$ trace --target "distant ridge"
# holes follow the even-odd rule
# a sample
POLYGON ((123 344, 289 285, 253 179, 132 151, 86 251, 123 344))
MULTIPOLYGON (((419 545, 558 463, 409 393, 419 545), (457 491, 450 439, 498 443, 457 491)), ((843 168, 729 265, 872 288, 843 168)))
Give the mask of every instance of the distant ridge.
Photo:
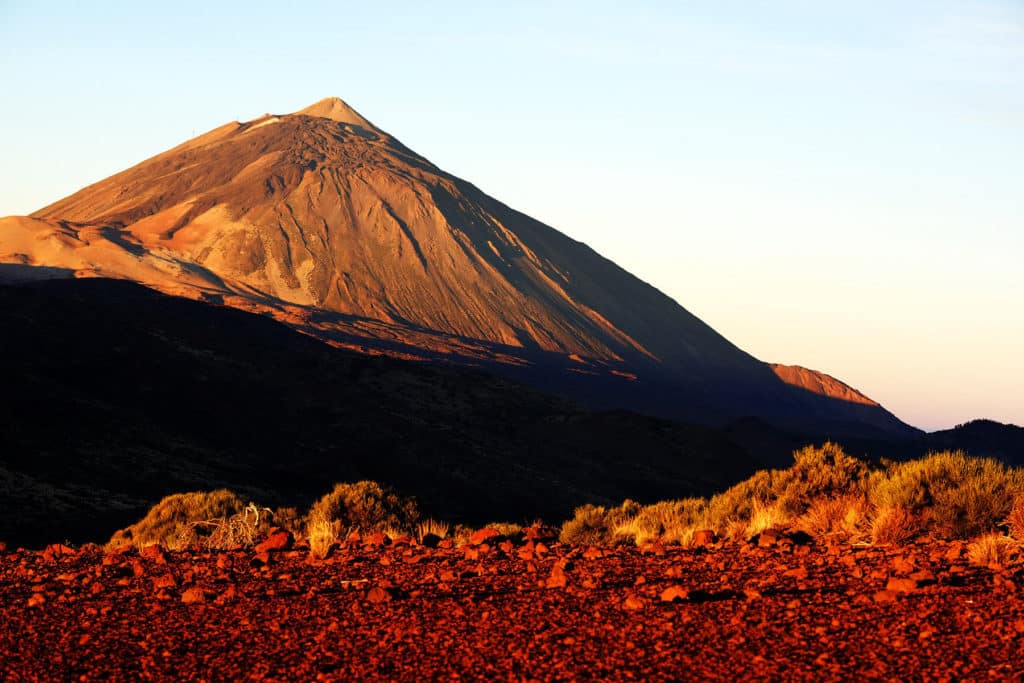
POLYGON ((769 365, 779 378, 790 385, 798 387, 817 394, 853 403, 858 403, 871 406, 878 406, 878 403, 841 381, 827 374, 796 365, 785 365, 773 363, 769 365))

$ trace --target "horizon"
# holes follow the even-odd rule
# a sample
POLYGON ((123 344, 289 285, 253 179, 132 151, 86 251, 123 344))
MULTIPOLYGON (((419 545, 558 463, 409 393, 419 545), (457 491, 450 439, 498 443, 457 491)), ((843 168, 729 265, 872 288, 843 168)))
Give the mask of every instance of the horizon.
POLYGON ((564 7, 536 9, 537 23, 497 10, 472 8, 437 35, 420 35, 418 8, 385 29, 373 27, 369 13, 331 33, 328 21, 297 25, 258 8, 241 19, 202 6, 168 15, 119 15, 116 10, 57 9, 59 24, 38 8, 0 7, 9 96, 18 101, 0 135, 6 162, 0 187, 0 215, 27 214, 225 122, 296 110, 335 95, 410 148, 511 206, 584 243, 665 293, 741 348, 766 362, 800 365, 834 376, 882 404, 906 422, 931 431, 982 418, 1024 425, 1024 365, 1017 359, 1024 326, 1020 182, 1024 171, 1024 10, 1007 2, 916 4, 892 16, 875 7, 830 11, 787 2, 770 11, 728 9, 677 16, 665 7, 582 15, 564 7), (320 39, 308 54, 267 55, 254 47, 282 31, 320 39), (232 51, 221 47, 223 22, 188 23, 198 15, 232 21, 251 36, 232 51), (118 89, 156 73, 167 82, 138 100, 118 89), (398 54, 383 56, 365 73, 342 68, 377 54, 387 38, 398 54), (158 18, 169 36, 189 33, 189 49, 146 33, 158 18), (437 93, 446 73, 477 88, 437 93), (526 36, 539 54, 519 50, 526 36), (417 50, 431 49, 429 60, 416 60, 417 50))

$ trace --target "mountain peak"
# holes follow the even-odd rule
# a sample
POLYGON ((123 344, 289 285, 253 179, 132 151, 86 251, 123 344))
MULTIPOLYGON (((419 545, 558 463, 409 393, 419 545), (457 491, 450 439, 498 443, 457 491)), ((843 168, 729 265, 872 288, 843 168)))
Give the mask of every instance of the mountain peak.
POLYGON ((293 114, 331 119, 337 122, 358 126, 372 130, 377 128, 339 97, 327 97, 293 114))

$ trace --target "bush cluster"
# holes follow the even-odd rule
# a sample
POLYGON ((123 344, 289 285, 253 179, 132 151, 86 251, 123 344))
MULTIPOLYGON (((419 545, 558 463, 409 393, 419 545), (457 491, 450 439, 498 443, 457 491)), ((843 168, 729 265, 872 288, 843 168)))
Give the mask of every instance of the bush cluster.
MULTIPOLYGON (((308 513, 302 515, 294 508, 269 509, 258 506, 225 489, 169 495, 156 504, 140 521, 114 534, 107 547, 113 549, 126 546, 142 547, 156 543, 170 550, 190 548, 223 549, 254 545, 273 525, 285 528, 298 537, 307 537, 314 549, 325 551, 343 535, 353 531, 364 533, 382 531, 391 536, 418 534, 419 512, 415 500, 401 496, 376 482, 362 481, 353 483, 340 483, 313 504, 308 513)), ((440 522, 422 527, 434 535, 445 528, 440 522)))
POLYGON ((609 545, 624 543, 644 544, 653 541, 689 545, 696 530, 713 530, 718 536, 739 539, 751 538, 768 528, 788 528, 846 542, 901 543, 923 535, 944 539, 965 539, 991 532, 1005 523, 1017 539, 1024 540, 1024 471, 991 459, 970 457, 961 452, 940 452, 913 461, 872 463, 847 455, 839 445, 827 443, 819 447, 808 446, 794 453, 794 464, 787 469, 758 471, 750 478, 711 498, 688 499, 641 505, 629 500, 619 507, 584 505, 562 526, 561 540, 566 543, 609 545))
MULTIPOLYGON (((561 526, 560 541, 580 545, 647 544, 653 542, 690 546, 698 530, 710 530, 720 537, 742 540, 752 538, 769 528, 799 530, 824 540, 854 543, 899 544, 924 536, 940 539, 987 538, 1004 529, 1019 543, 1024 543, 1024 471, 991 459, 970 457, 961 452, 936 452, 914 461, 873 463, 848 455, 837 444, 827 443, 819 447, 808 446, 794 453, 794 464, 786 469, 764 470, 712 497, 663 501, 646 506, 628 499, 619 506, 583 505, 561 526)), ((372 481, 337 484, 304 514, 293 508, 263 509, 227 490, 174 494, 163 499, 140 521, 115 533, 107 547, 142 546, 158 543, 171 550, 192 547, 223 549, 254 544, 272 526, 281 526, 308 540, 312 552, 325 556, 333 545, 352 532, 364 534, 382 532, 393 539, 400 536, 466 539, 473 530, 421 517, 415 500, 372 481)), ((990 538, 975 551, 980 560, 1000 557, 1005 547, 990 538)), ((516 525, 491 524, 511 535, 519 531, 516 525)))

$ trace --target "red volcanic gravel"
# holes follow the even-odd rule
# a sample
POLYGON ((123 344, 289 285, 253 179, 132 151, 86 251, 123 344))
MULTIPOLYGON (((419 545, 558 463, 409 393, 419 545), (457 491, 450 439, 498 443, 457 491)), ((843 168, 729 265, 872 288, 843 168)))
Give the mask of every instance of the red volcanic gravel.
POLYGON ((0 678, 5 681, 260 680, 812 680, 1024 680, 1024 567, 1018 564, 1007 569, 970 567, 958 543, 928 543, 893 549, 798 545, 783 537, 775 544, 715 544, 695 550, 664 548, 600 550, 565 546, 543 537, 525 544, 489 537, 475 547, 430 549, 415 545, 367 546, 352 539, 325 561, 314 559, 302 548, 213 553, 129 552, 104 554, 97 549, 0 552, 0 678))

